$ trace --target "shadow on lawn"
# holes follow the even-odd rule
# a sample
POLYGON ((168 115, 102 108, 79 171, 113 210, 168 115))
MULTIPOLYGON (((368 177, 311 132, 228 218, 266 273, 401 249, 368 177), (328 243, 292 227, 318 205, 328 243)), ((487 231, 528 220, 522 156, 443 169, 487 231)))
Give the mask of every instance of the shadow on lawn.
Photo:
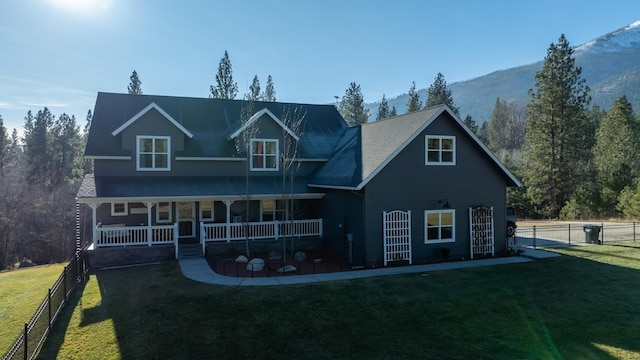
POLYGON ((361 358, 416 358, 416 353, 403 353, 412 348, 424 349, 426 358, 557 358, 614 359, 640 355, 640 345, 636 337, 640 330, 640 299, 636 290, 640 281, 640 264, 629 269, 627 261, 640 261, 640 248, 629 249, 633 254, 613 259, 617 264, 607 264, 579 257, 583 253, 597 250, 577 248, 561 251, 575 256, 566 256, 529 263, 434 273, 428 277, 411 275, 302 286, 263 288, 224 287, 195 283, 184 279, 175 263, 95 272, 91 279, 97 281, 102 301, 98 307, 83 309, 80 289, 69 303, 46 343, 42 358, 56 358, 64 342, 74 307, 80 307, 82 317, 80 326, 91 330, 91 325, 108 319, 113 322, 116 341, 121 358, 175 359, 186 358, 292 358, 323 354, 323 358, 349 358, 348 354, 360 354, 361 358), (522 333, 508 334, 511 323, 522 333), (332 331, 326 331, 325 321, 333 322, 332 331), (416 319, 429 318, 429 322, 418 325, 416 319), (365 334, 354 328, 356 322, 359 329, 370 329, 365 334), (385 322, 383 334, 376 329, 385 322), (330 312, 339 309, 343 317, 330 312), (439 307, 438 298, 446 304, 439 307), (515 304, 518 309, 505 308, 515 304), (449 333, 438 332, 445 327, 449 333), (444 315, 441 309, 451 309, 444 315), (388 341, 400 341, 395 346, 388 341))

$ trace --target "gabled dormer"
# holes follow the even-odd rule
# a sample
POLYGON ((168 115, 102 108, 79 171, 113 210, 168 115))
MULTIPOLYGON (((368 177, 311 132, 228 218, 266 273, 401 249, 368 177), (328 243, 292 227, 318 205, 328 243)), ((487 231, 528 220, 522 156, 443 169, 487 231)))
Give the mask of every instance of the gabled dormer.
POLYGON ((193 138, 193 134, 157 104, 152 102, 110 133, 114 137, 121 137, 122 150, 130 150, 135 159, 135 171, 170 171, 174 151, 182 150, 184 146, 184 137, 193 138))
POLYGON ((239 148, 247 148, 251 171, 278 171, 280 167, 281 154, 287 149, 280 144, 285 141, 292 141, 297 142, 301 139, 296 133, 279 118, 265 107, 254 114, 229 136, 227 140, 239 142, 239 148))

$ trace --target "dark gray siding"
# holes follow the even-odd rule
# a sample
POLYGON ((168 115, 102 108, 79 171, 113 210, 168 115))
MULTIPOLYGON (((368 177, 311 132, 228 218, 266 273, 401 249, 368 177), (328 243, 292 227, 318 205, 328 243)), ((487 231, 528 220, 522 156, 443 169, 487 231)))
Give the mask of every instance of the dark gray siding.
POLYGON ((506 242, 505 235, 506 179, 501 171, 461 129, 445 114, 442 118, 436 119, 429 127, 404 149, 373 179, 366 186, 365 208, 367 251, 367 263, 371 265, 383 263, 382 216, 383 211, 412 210, 412 240, 413 257, 415 262, 433 261, 440 259, 440 248, 445 247, 451 248, 451 258, 469 258, 469 207, 483 206, 494 207, 495 215, 495 238, 496 252, 504 250, 506 242), (455 211, 455 243, 434 244, 424 245, 424 210, 441 210, 443 204, 438 202, 445 199, 455 211), (425 166, 425 138, 426 134, 456 136, 456 166, 425 166))
MULTIPOLYGON (((229 157, 230 153, 239 160, 176 160, 176 157, 181 157, 186 142, 191 142, 195 141, 189 138, 156 110, 151 110, 116 136, 120 141, 122 149, 131 156, 131 160, 94 160, 95 176, 237 176, 244 176, 247 170, 246 149, 241 135, 234 139, 228 140, 227 148, 224 154, 219 154, 220 157, 229 157), (136 171, 136 139, 137 135, 162 136, 171 136, 171 171, 136 171)), ((253 138, 270 139, 278 139, 281 153, 285 151, 285 147, 282 128, 268 116, 265 115, 253 124, 256 129, 253 138)), ((324 162, 303 162, 292 166, 294 172, 300 176, 307 176, 320 167, 324 162)), ((282 163, 279 172, 264 171, 252 171, 250 176, 270 176, 283 173, 282 163)), ((301 156, 299 151, 297 157, 301 156)))
POLYGON ((353 241, 351 245, 351 258, 353 265, 364 265, 365 255, 365 246, 363 234, 363 195, 359 192, 354 192, 342 190, 338 190, 322 189, 326 191, 323 201, 324 236, 330 251, 349 260, 349 254, 350 246, 347 238, 347 234, 352 234, 353 241))

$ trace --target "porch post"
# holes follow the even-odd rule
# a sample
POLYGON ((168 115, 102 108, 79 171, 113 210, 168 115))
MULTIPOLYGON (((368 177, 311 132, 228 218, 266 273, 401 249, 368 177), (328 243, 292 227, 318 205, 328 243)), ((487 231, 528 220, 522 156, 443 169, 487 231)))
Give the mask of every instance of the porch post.
POLYGON ((91 207, 92 211, 92 240, 94 248, 97 248, 97 217, 97 209, 100 205, 101 204, 92 203, 91 204, 87 204, 91 207))
POLYGON ((148 246, 152 246, 152 218, 151 213, 152 207, 156 204, 152 202, 147 202, 143 204, 146 206, 147 210, 148 219, 147 230, 147 238, 148 246))
POLYGON ((231 237, 230 228, 230 208, 234 201, 232 200, 225 200, 224 203, 226 206, 226 232, 227 242, 230 242, 231 237))

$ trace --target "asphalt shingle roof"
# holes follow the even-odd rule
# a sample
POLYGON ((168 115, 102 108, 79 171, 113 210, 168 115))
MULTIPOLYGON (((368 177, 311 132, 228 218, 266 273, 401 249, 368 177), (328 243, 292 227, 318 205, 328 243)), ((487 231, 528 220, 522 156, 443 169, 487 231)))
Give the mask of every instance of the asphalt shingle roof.
POLYGON ((236 155, 235 143, 227 138, 241 126, 241 117, 244 106, 249 117, 265 107, 287 125, 287 118, 291 119, 295 116, 304 116, 299 131, 303 134, 299 143, 299 157, 325 159, 330 156, 342 134, 348 127, 338 112, 334 105, 318 105, 272 102, 253 102, 250 110, 246 110, 249 102, 241 100, 232 100, 146 95, 137 95, 106 93, 99 93, 96 102, 85 156, 132 156, 130 152, 122 151, 118 137, 110 134, 115 130, 152 103, 156 104, 192 134, 194 138, 185 140, 185 148, 176 156, 229 157, 236 155))

